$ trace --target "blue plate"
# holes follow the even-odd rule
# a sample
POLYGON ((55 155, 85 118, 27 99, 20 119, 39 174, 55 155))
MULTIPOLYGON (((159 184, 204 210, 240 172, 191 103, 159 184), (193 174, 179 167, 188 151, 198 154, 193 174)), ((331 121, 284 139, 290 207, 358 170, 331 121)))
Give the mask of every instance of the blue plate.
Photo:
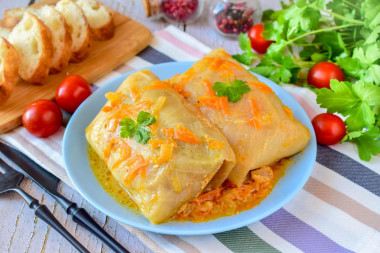
MULTIPOLYGON (((285 175, 281 178, 271 194, 260 203, 257 207, 233 216, 225 217, 203 223, 181 222, 171 222, 159 225, 153 225, 144 217, 121 206, 104 190, 95 177, 89 165, 87 154, 87 142, 85 136, 85 129, 94 118, 106 102, 105 93, 111 91, 115 91, 127 76, 135 72, 134 71, 116 78, 95 91, 76 111, 70 120, 64 135, 63 144, 63 155, 68 175, 82 196, 94 206, 107 215, 125 224, 141 229, 159 233, 181 235, 196 235, 216 233, 235 229, 258 221, 278 210, 294 197, 306 183, 312 171, 316 157, 316 141, 313 129, 307 114, 293 97, 275 83, 261 76, 256 74, 259 80, 269 85, 282 101, 286 105, 293 110, 294 116, 298 119, 310 130, 311 138, 305 150, 294 156, 292 165, 287 170, 285 175)), ((176 74, 184 72, 192 66, 193 62, 175 62, 156 65, 147 68, 157 75, 162 81, 176 74)))

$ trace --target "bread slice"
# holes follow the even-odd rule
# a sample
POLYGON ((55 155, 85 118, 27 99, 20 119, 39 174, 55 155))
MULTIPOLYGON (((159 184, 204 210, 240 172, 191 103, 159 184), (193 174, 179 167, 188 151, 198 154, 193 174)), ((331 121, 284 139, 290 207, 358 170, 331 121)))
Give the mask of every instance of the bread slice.
POLYGON ((61 13, 57 11, 53 6, 45 5, 38 9, 32 8, 18 8, 10 9, 5 11, 3 20, 4 24, 8 27, 12 27, 16 25, 22 18, 25 12, 25 11, 29 11, 38 17, 50 30, 52 35, 53 51, 52 63, 51 64, 50 73, 57 73, 63 70, 67 66, 71 56, 71 47, 72 41, 71 36, 69 31, 69 27, 61 13))
POLYGON ((71 49, 72 53, 70 61, 73 62, 80 62, 89 55, 92 43, 90 27, 82 9, 76 4, 70 0, 60 0, 56 5, 56 9, 63 15, 66 21, 69 26, 69 30, 72 38, 72 45, 71 49))
POLYGON ((17 82, 18 78, 19 59, 18 54, 15 48, 4 38, 0 36, 0 106, 5 103, 10 96, 17 82))
POLYGON ((88 21, 95 39, 98 40, 105 40, 109 39, 113 37, 115 28, 113 20, 113 13, 107 8, 102 4, 94 0, 76 0, 76 4, 81 7, 88 21))
POLYGON ((53 52, 53 48, 50 29, 43 24, 43 22, 30 12, 26 11, 21 20, 13 29, 9 36, 9 42, 13 44, 20 58, 19 76, 26 81, 37 84, 43 84, 48 75, 52 60, 53 52))
POLYGON ((70 34, 69 27, 65 19, 62 14, 53 7, 48 5, 46 5, 41 8, 37 10, 38 15, 45 25, 49 28, 52 33, 52 41, 54 49, 50 73, 57 73, 63 70, 68 64, 71 57, 71 53, 72 39, 70 34))
POLYGON ((12 9, 8 9, 4 11, 3 16, 3 21, 2 26, 8 28, 12 28, 18 24, 21 20, 27 8, 14 8, 12 9))
POLYGON ((3 27, 0 26, 0 36, 8 40, 9 36, 11 32, 11 29, 3 27))

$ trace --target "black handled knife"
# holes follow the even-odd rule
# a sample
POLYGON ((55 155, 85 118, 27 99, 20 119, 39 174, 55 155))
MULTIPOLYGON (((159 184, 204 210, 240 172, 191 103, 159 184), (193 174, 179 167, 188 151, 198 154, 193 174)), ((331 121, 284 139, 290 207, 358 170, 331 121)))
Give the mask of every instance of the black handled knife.
POLYGON ((76 203, 71 202, 59 193, 57 189, 60 180, 54 175, 47 171, 23 153, 5 144, 0 141, 0 157, 16 166, 19 170, 23 172, 56 199, 56 200, 66 211, 66 213, 72 216, 73 221, 82 226, 94 234, 117 253, 130 253, 125 249, 119 243, 103 230, 91 217, 84 208, 79 208, 76 203))

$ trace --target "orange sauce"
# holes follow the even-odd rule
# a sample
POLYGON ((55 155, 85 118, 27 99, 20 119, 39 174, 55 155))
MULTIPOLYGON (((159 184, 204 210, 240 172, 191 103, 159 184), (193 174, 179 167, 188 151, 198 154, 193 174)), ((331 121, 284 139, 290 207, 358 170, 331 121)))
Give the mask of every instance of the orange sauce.
MULTIPOLYGON (((203 222, 226 216, 234 215, 259 205, 262 200, 269 195, 279 179, 284 175, 286 169, 291 163, 290 158, 285 158, 269 167, 273 174, 270 180, 261 180, 259 176, 255 181, 251 175, 242 186, 238 187, 226 182, 219 188, 210 192, 200 194, 197 198, 187 204, 184 210, 170 219, 170 221, 180 221, 203 222)), ((91 147, 88 148, 88 155, 90 164, 95 176, 106 192, 118 203, 132 212, 138 214, 138 208, 126 192, 113 177, 111 173, 104 162, 91 147)))

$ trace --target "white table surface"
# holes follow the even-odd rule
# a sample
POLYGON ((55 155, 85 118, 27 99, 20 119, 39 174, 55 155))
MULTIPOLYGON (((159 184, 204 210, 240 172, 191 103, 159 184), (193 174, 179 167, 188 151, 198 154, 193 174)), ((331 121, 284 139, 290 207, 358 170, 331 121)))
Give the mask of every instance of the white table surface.
MULTIPOLYGON (((61 236, 54 230, 49 227, 42 221, 35 218, 34 213, 19 196, 14 193, 10 193, 0 197, 0 253, 7 252, 17 253, 26 252, 30 252, 34 253, 41 252, 53 253, 64 252, 76 252, 76 250, 61 236)), ((67 230, 77 238, 90 252, 111 252, 113 251, 95 237, 72 221, 54 199, 34 183, 27 179, 24 179, 21 186, 24 190, 36 198, 50 209, 58 220, 65 226, 67 230)), ((65 184, 60 184, 60 191, 63 195, 80 206, 85 208, 96 221, 110 234, 127 249, 132 252, 152 252, 142 242, 130 233, 114 220, 106 216, 94 208, 76 192, 65 184)), ((209 5, 217 1, 215 0, 206 1, 205 8, 201 17, 196 23, 180 28, 212 48, 225 47, 229 53, 234 53, 239 52, 238 41, 222 37, 208 24, 209 5)), ((160 30, 169 24, 163 20, 153 21, 145 18, 140 0, 100 0, 107 5, 132 18, 148 27, 152 32, 160 30)), ((29 0, 0 0, 0 20, 5 9, 26 6, 29 0)), ((279 1, 273 0, 260 0, 262 9, 273 8, 279 8, 279 1)))

